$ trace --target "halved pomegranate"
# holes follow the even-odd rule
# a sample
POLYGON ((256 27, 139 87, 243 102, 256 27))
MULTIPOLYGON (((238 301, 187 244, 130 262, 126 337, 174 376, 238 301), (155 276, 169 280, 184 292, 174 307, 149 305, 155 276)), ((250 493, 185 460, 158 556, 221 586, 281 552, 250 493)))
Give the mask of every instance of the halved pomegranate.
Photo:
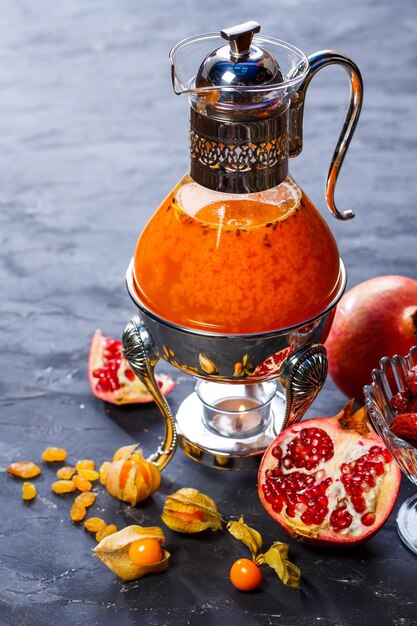
MULTIPOLYGON (((135 375, 122 353, 122 341, 105 337, 100 330, 96 330, 91 343, 88 367, 89 382, 94 395, 103 400, 113 404, 122 404, 145 403, 154 400, 139 379, 135 375)), ((175 383, 168 375, 160 374, 156 376, 161 392, 166 395, 175 387, 175 383)))
POLYGON ((350 544, 362 541, 373 535, 385 522, 393 509, 399 490, 401 478, 400 470, 381 440, 368 426, 365 407, 353 414, 354 400, 351 400, 337 416, 326 418, 319 418, 303 421, 284 430, 267 449, 261 463, 258 478, 258 488, 261 501, 268 513, 291 535, 297 540, 323 544, 350 544))

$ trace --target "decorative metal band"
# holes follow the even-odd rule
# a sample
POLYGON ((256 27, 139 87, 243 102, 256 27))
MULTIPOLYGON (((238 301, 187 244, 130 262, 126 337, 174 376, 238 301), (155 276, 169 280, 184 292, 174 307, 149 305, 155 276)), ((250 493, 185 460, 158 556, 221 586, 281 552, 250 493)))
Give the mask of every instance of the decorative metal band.
POLYGON ((220 120, 199 113, 191 106, 190 148, 191 164, 191 177, 200 184, 214 190, 230 193, 249 193, 261 191, 274 187, 287 177, 288 170, 289 139, 288 134, 288 109, 282 110, 277 115, 263 119, 235 122, 220 120))

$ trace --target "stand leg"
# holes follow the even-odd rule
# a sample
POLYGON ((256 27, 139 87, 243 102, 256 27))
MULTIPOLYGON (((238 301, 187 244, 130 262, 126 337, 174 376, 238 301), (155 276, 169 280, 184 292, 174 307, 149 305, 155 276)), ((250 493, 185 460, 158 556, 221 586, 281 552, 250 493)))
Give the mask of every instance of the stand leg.
POLYGON ((152 352, 150 335, 138 316, 134 316, 131 321, 127 324, 123 334, 123 353, 129 364, 136 375, 146 387, 149 392, 153 397, 164 418, 165 424, 165 437, 164 442, 160 445, 155 453, 148 458, 161 470, 165 467, 174 455, 177 445, 177 435, 174 417, 170 408, 165 398, 161 393, 154 375, 154 368, 159 358, 152 352))
POLYGON ((286 409, 282 430, 291 425, 299 421, 312 403, 323 386, 327 376, 327 355, 325 347, 320 344, 316 344, 301 348, 293 353, 288 359, 282 371, 279 379, 285 391, 286 409))

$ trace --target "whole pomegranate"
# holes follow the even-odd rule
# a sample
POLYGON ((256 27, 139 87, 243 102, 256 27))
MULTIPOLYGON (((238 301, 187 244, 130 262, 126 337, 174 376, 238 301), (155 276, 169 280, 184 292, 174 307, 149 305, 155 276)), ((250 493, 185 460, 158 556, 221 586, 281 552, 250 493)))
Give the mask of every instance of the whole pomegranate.
POLYGON ((401 478, 400 470, 381 440, 367 425, 365 407, 353 415, 354 400, 351 400, 338 415, 328 418, 319 418, 303 421, 284 430, 267 449, 261 462, 258 478, 259 497, 267 512, 291 535, 298 540, 324 544, 352 544, 370 537, 383 525, 393 509, 399 490, 401 478))
POLYGON ((343 393, 359 400, 363 397, 363 386, 370 383, 372 369, 378 367, 379 361, 383 356, 391 357, 397 354, 407 354, 412 346, 417 343, 417 281, 401 276, 389 275, 374 278, 358 284, 343 296, 337 308, 335 318, 326 345, 328 356, 330 376, 343 393))
MULTIPOLYGON (((114 404, 131 404, 151 402, 153 399, 142 382, 136 377, 123 355, 122 341, 104 337, 100 330, 96 330, 91 343, 88 366, 88 377, 93 394, 104 401, 114 404)), ((174 381, 164 373, 156 376, 157 381, 162 393, 166 396, 175 386, 174 381)))

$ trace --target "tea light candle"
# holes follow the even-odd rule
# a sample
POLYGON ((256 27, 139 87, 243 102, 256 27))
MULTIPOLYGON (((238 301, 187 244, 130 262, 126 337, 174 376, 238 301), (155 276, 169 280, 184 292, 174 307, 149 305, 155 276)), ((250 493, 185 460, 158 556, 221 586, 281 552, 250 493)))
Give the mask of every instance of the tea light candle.
POLYGON ((215 429, 227 435, 232 435, 236 433, 249 433, 258 427, 261 423, 263 418, 261 410, 256 410, 260 408, 260 403, 256 399, 245 397, 233 397, 220 400, 213 405, 214 409, 219 412, 214 415, 212 422, 215 429))

